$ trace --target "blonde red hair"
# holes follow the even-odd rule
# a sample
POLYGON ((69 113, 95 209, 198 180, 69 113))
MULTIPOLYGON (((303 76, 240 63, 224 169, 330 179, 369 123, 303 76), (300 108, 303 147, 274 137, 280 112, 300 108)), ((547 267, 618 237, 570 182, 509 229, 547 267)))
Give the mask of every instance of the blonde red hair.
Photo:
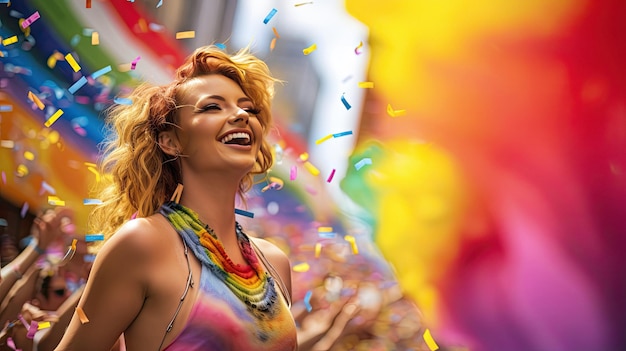
POLYGON ((166 85, 156 86, 146 82, 138 86, 128 97, 133 103, 129 105, 114 105, 107 111, 106 124, 109 133, 102 145, 100 172, 105 175, 95 190, 99 199, 104 202, 92 211, 90 218, 90 229, 109 237, 126 221, 132 216, 145 217, 154 214, 161 205, 170 198, 178 183, 182 183, 178 162, 172 162, 172 157, 163 152, 157 142, 158 133, 176 128, 178 111, 185 85, 196 77, 213 74, 220 74, 235 81, 260 111, 257 117, 262 126, 264 136, 255 167, 247 174, 239 185, 238 194, 241 198, 252 187, 255 175, 264 174, 271 166, 273 161, 271 148, 266 138, 272 125, 271 102, 274 92, 274 83, 279 81, 272 77, 266 63, 252 55, 247 47, 231 56, 215 46, 205 46, 195 50, 177 70, 173 81, 166 85))

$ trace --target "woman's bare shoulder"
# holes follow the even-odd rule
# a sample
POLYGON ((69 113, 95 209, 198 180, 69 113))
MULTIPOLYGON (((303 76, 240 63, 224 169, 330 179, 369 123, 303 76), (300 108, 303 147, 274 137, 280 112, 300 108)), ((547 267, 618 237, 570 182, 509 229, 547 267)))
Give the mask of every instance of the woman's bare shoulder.
POLYGON ((159 252, 163 244, 165 238, 172 232, 167 221, 160 214, 156 214, 145 218, 139 218, 128 221, 119 228, 105 243, 97 255, 102 256, 114 255, 118 258, 126 257, 131 260, 138 259, 147 258, 159 252))

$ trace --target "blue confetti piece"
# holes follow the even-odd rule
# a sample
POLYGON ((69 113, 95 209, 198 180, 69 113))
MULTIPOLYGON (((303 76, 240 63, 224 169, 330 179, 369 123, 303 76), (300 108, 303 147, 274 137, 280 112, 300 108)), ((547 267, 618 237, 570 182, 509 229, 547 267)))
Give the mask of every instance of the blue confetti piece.
POLYGON ((239 209, 235 209, 235 214, 237 214, 242 215, 247 217, 252 218, 254 217, 254 213, 247 211, 239 209))
POLYGON ((158 8, 162 6, 163 2, 163 0, 159 0, 159 2, 157 4, 156 8, 158 8))
POLYGON ((348 100, 346 100, 344 95, 342 95, 341 100, 347 110, 350 110, 351 106, 347 101, 348 100))
POLYGON ((312 297, 312 292, 310 289, 305 295, 304 299, 303 301, 308 312, 310 312, 312 311, 312 307, 310 303, 310 301, 312 297))
POLYGON ((222 43, 216 43, 215 46, 223 50, 226 50, 226 45, 222 43))
POLYGON ((87 254, 83 256, 83 261, 87 263, 90 263, 95 261, 96 255, 92 254, 87 254))
POLYGON ((104 235, 102 234, 86 234, 85 236, 85 240, 86 242, 103 241, 104 239, 104 235))
POLYGON ((336 233, 332 232, 321 232, 317 235, 321 238, 331 239, 336 237, 336 233))
POLYGON ((110 65, 109 65, 93 73, 91 76, 92 79, 96 79, 101 76, 111 71, 112 69, 110 65))
POLYGON ((343 136, 350 135, 354 134, 353 133, 352 131, 346 131, 344 132, 332 134, 333 137, 336 138, 343 136))
POLYGON ((68 88, 68 91, 72 94, 73 94, 87 83, 87 79, 83 76, 81 76, 81 78, 68 88))
POLYGON ((81 39, 80 35, 76 34, 77 35, 74 35, 70 41, 70 45, 73 47, 77 46, 79 43, 81 39))
POLYGON ((113 99, 116 104, 125 105, 132 105, 132 100, 128 98, 119 98, 117 97, 113 99))
POLYGON ((83 201, 83 205, 99 205, 103 203, 101 200, 97 199, 84 199, 83 201))
POLYGON ((277 12, 277 9, 273 8, 268 14, 263 21, 264 24, 267 24, 277 12))
POLYGON ((9 112, 13 111, 13 106, 11 105, 0 105, 0 112, 9 112))
POLYGON ((354 165, 357 171, 361 169, 363 166, 367 165, 371 165, 372 163, 372 162, 371 158, 363 158, 354 165))
POLYGON ((0 3, 7 3, 7 4, 11 1, 9 0, 0 0, 0 3))

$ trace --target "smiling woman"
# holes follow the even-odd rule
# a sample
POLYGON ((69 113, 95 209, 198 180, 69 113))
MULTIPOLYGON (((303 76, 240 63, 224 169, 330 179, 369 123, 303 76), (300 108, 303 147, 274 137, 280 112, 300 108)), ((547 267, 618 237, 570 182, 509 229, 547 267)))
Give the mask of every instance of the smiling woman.
POLYGON ((164 86, 140 85, 129 97, 132 105, 119 105, 108 111, 107 121, 111 136, 106 144, 101 171, 109 176, 98 197, 104 201, 93 213, 91 220, 92 229, 108 238, 99 251, 76 312, 57 350, 108 350, 122 334, 127 350, 242 350, 257 349, 296 350, 296 326, 289 309, 291 289, 290 264, 288 258, 278 247, 265 240, 249 237, 235 218, 235 202, 251 187, 253 175, 265 173, 272 164, 272 152, 265 138, 272 124, 270 103, 275 81, 264 62, 244 50, 231 56, 213 46, 198 48, 178 70, 174 82, 164 86))

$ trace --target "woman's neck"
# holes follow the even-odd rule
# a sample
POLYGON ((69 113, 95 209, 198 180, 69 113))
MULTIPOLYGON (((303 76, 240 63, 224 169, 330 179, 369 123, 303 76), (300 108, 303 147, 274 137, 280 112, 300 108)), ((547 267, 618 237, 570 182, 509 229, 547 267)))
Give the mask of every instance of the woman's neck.
POLYGON ((180 200, 180 204, 189 208, 197 213, 201 221, 213 229, 217 237, 225 248, 238 246, 235 228, 235 200, 239 182, 236 183, 231 180, 199 178, 185 178, 182 192, 180 200))

